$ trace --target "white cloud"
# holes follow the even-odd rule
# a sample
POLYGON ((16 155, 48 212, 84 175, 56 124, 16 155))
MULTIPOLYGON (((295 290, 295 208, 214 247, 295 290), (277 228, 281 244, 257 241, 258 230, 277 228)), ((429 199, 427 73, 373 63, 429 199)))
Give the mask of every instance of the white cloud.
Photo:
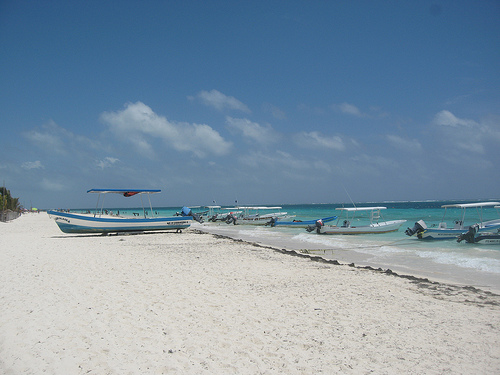
POLYGON ((251 113, 250 109, 244 104, 235 98, 231 96, 227 96, 220 92, 216 90, 212 90, 210 91, 202 91, 197 94, 197 97, 206 105, 214 108, 220 111, 227 110, 233 110, 242 111, 246 113, 251 113))
POLYGON ((275 142, 279 136, 277 134, 270 125, 264 127, 257 123, 252 122, 247 119, 240 119, 234 118, 227 116, 226 121, 230 130, 236 131, 240 133, 246 138, 256 142, 260 144, 267 144, 275 142))
POLYGON ((199 157, 204 157, 208 154, 219 155, 225 155, 230 151, 232 144, 224 140, 218 132, 209 126, 204 124, 191 124, 183 122, 179 123, 170 121, 165 118, 154 113, 152 109, 143 103, 139 102, 135 103, 128 103, 124 110, 115 112, 106 112, 101 115, 101 120, 109 126, 112 132, 120 138, 132 144, 140 154, 153 158, 154 151, 150 141, 158 138, 178 151, 192 152, 199 157))
POLYGON ((412 152, 418 152, 422 150, 422 146, 421 144, 418 140, 414 139, 405 139, 399 136, 395 135, 387 135, 387 138, 392 145, 399 149, 412 152))
POLYGON ((434 123, 441 126, 460 127, 466 127, 470 128, 478 125, 475 121, 471 120, 463 119, 458 118, 450 112, 446 110, 437 113, 434 119, 434 123))
POLYGON ((325 136, 316 131, 311 132, 302 132, 295 135, 295 141, 298 145, 302 147, 313 148, 324 148, 331 149, 339 151, 344 151, 346 148, 344 142, 340 136, 325 136))
POLYGON ((31 162, 26 162, 21 165, 22 168, 25 169, 29 170, 32 169, 43 169, 44 167, 40 161, 38 159, 37 161, 31 162))
POLYGON ((274 118, 279 120, 283 120, 286 119, 286 115, 284 111, 283 111, 279 108, 271 104, 266 103, 263 105, 263 109, 271 113, 274 118))
POLYGON ((446 109, 436 114, 433 121, 438 127, 443 137, 442 142, 452 146, 453 155, 451 158, 455 159, 464 151, 472 152, 484 155, 485 151, 483 143, 486 138, 488 131, 489 130, 473 120, 465 119, 460 119, 446 109))
POLYGON ((91 141, 88 137, 77 135, 60 126, 51 120, 38 129, 23 133, 23 136, 33 143, 36 146, 52 154, 73 154, 77 151, 95 149, 100 149, 103 147, 96 141, 91 141))
POLYGON ((110 167, 114 164, 119 161, 119 159, 111 157, 105 157, 104 159, 100 160, 97 161, 97 166, 102 169, 110 167))
POLYGON ((52 152, 59 153, 66 153, 65 143, 61 137, 68 132, 60 127, 54 122, 50 120, 50 122, 42 126, 42 130, 34 130, 27 132, 23 133, 24 137, 31 141, 35 145, 41 148, 52 152))
POLYGON ((355 105, 344 102, 345 103, 337 104, 332 104, 330 107, 335 110, 340 112, 358 117, 366 117, 366 115, 361 112, 358 107, 355 106, 355 105))

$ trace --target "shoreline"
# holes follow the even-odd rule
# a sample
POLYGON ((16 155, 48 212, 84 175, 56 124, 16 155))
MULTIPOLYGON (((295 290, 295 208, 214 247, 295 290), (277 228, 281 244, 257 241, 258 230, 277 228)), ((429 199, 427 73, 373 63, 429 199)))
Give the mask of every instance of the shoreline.
POLYGON ((431 280, 423 275, 405 274, 394 272, 391 268, 384 269, 380 267, 375 267, 371 265, 360 265, 353 262, 349 263, 312 254, 306 251, 299 251, 291 249, 273 247, 273 246, 255 242, 238 239, 225 235, 215 234, 198 229, 193 230, 216 237, 230 240, 239 243, 245 243, 252 246, 268 249, 289 256, 305 258, 313 262, 318 262, 334 266, 351 267, 355 269, 369 271, 382 275, 390 276, 407 280, 411 283, 416 284, 420 288, 429 290, 429 294, 436 295, 443 294, 449 296, 458 296, 463 294, 468 296, 462 300, 456 300, 460 302, 476 304, 480 306, 483 305, 500 306, 500 292, 480 288, 469 285, 463 285, 452 282, 448 280, 431 280), (470 300, 469 292, 476 294, 476 299, 470 300))
POLYGON ((497 373, 500 369, 500 296, 481 291, 398 276, 381 271, 335 263, 318 257, 200 232, 195 227, 179 233, 163 232, 135 235, 104 236, 64 235, 47 215, 21 217, 13 222, 0 224, 0 372, 7 374, 46 372, 54 374, 121 373, 194 374, 229 373, 247 374, 372 373, 385 374, 406 372, 411 368, 414 373, 497 373))
MULTIPOLYGON (((335 260, 344 264, 354 264, 361 267, 370 267, 376 269, 389 269, 395 273, 407 276, 430 280, 440 283, 454 285, 458 287, 471 287, 500 295, 500 279, 499 275, 479 270, 464 268, 449 264, 434 263, 428 259, 419 259, 418 263, 408 264, 397 263, 394 259, 383 260, 379 258, 375 259, 372 255, 358 251, 355 246, 349 249, 339 248, 304 242, 297 242, 281 237, 256 237, 242 233, 249 229, 254 229, 247 225, 250 228, 228 226, 224 225, 200 224, 195 223, 192 227, 207 233, 220 235, 237 240, 241 240, 279 249, 282 248, 321 257, 328 260, 335 260)), ((378 244, 373 248, 387 246, 386 244, 378 244)))

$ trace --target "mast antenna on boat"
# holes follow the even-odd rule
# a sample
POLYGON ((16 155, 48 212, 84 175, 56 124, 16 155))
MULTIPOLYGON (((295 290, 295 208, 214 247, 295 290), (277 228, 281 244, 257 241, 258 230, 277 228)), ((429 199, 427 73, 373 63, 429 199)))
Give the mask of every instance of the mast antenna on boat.
MULTIPOLYGON (((343 188, 352 204, 356 209, 356 206, 350 195, 342 181, 342 178, 341 181, 340 181, 343 188)), ((338 167, 341 171, 343 175, 344 173, 344 171, 340 165, 338 165, 338 167)))

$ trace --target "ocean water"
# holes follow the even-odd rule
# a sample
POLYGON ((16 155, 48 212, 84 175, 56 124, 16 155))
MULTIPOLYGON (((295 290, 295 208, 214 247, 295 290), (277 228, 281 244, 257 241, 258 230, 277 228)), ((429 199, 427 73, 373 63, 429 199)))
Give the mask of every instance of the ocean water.
MULTIPOLYGON (((438 281, 447 281, 500 292, 500 245, 493 245, 458 243, 454 240, 424 241, 408 236, 404 233, 407 227, 412 227, 417 220, 424 219, 428 226, 442 222, 444 211, 442 204, 467 203, 472 201, 431 201, 429 202, 378 202, 357 204, 358 207, 369 206, 386 206, 387 210, 382 210, 382 220, 407 220, 397 232, 382 234, 352 235, 320 235, 314 232, 308 233, 304 228, 273 228, 266 226, 214 224, 212 223, 196 224, 192 226, 208 232, 280 248, 294 249, 349 264, 368 265, 377 268, 388 269, 401 274, 407 274, 424 277, 438 281)), ((338 204, 302 204, 300 205, 281 205, 282 211, 295 216, 294 219, 305 220, 312 220, 340 214, 336 208, 344 205, 338 204)), ((465 225, 477 223, 481 214, 484 221, 500 218, 500 212, 491 207, 477 211, 474 207, 466 210, 465 225)), ((444 219, 450 227, 454 220, 461 219, 462 209, 447 209, 444 219)), ((154 214, 161 216, 171 216, 180 211, 181 207, 153 208, 154 214)), ((120 215, 133 216, 133 212, 142 214, 142 209, 120 209, 120 215)), ((350 221, 359 225, 367 222, 366 216, 350 221)), ((203 208, 193 208, 193 212, 200 212, 203 208)), ((344 207, 352 207, 350 203, 344 207)))

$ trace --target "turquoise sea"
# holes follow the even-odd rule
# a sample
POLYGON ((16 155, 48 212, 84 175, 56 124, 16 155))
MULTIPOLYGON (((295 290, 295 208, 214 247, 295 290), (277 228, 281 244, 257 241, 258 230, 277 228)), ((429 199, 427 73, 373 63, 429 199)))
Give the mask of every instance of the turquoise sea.
MULTIPOLYGON (((277 247, 305 251, 342 262, 360 265, 369 265, 376 268, 390 269, 398 273, 424 277, 438 281, 448 281, 500 292, 500 245, 481 245, 458 243, 454 240, 424 241, 408 236, 404 233, 407 227, 412 227, 416 221, 423 219, 429 225, 436 224, 443 219, 444 209, 440 207, 445 204, 464 203, 474 203, 474 201, 429 201, 425 202, 382 202, 360 203, 355 206, 384 206, 388 208, 382 211, 383 220, 408 220, 397 232, 382 234, 342 236, 336 235, 319 235, 314 232, 309 234, 304 228, 273 228, 264 226, 216 224, 210 223, 192 225, 207 232, 222 234, 230 237, 277 247)), ((315 204, 279 205, 287 214, 296 215, 294 219, 309 220, 322 218, 339 214, 337 207, 352 207, 352 204, 315 204)), ((475 207, 466 210, 465 225, 477 223, 481 214, 484 221, 499 218, 500 212, 491 207, 478 212, 475 207)), ((454 220, 461 219, 462 209, 447 209, 445 220, 451 227, 454 220)), ((161 216, 171 216, 180 211, 181 207, 153 208, 154 214, 161 216)), ((142 214, 142 208, 120 209, 120 215, 142 214)), ((202 207, 192 207, 194 212, 202 211, 202 207)), ((364 220, 360 218, 356 223, 361 224, 364 220)))

